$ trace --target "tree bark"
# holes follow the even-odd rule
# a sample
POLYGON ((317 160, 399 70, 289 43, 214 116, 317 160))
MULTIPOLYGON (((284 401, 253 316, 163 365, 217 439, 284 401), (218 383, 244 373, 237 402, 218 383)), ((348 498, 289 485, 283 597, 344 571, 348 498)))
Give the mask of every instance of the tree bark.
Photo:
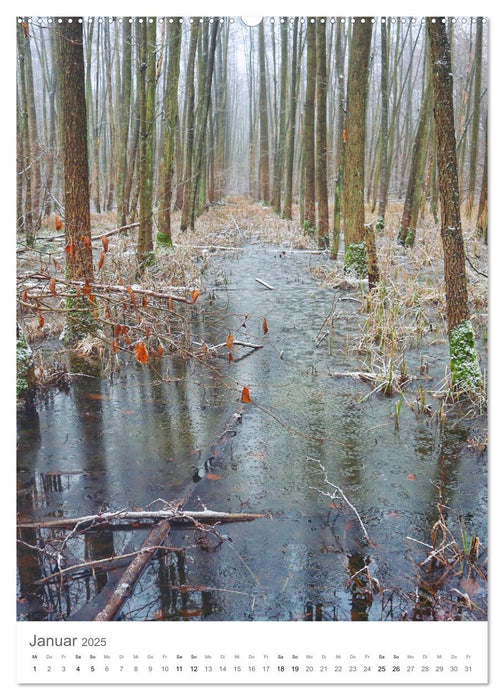
POLYGON ((287 141, 286 166, 285 193, 282 215, 284 219, 292 219, 293 174, 295 137, 296 129, 297 97, 297 90, 298 82, 297 77, 298 55, 298 24, 299 18, 295 16, 293 27, 291 66, 289 104, 289 111, 287 141))
POLYGON ((377 229, 380 230, 384 228, 385 222, 385 215, 387 202, 388 176, 388 105, 389 99, 388 58, 388 31, 387 22, 382 19, 381 30, 381 115, 380 138, 381 143, 380 152, 380 165, 378 207, 378 212, 377 229))
POLYGON ((316 154, 317 158, 316 169, 318 212, 318 246, 321 250, 329 246, 329 227, 328 192, 327 173, 327 88, 326 23, 317 18, 316 43, 317 75, 317 111, 316 134, 316 154))
POLYGON ((269 147, 268 107, 267 102, 266 63, 265 49, 264 18, 259 26, 259 115, 260 137, 259 170, 259 185, 260 197, 264 203, 269 203, 270 197, 269 147))
POLYGON ((360 243, 365 239, 364 216, 364 166, 366 123, 366 112, 368 89, 369 63, 372 29, 370 18, 358 18, 355 21, 351 43, 350 52, 347 97, 346 133, 345 156, 345 178, 343 188, 343 208, 345 239, 346 246, 353 243, 360 243))
POLYGON ((443 244, 448 324, 449 331, 468 318, 468 301, 465 268, 465 254, 460 215, 460 198, 458 184, 458 174, 454 125, 453 98, 453 76, 451 70, 451 52, 445 25, 438 19, 429 17, 427 26, 430 43, 430 55, 433 77, 434 99, 434 112, 438 146, 437 153, 441 207, 441 235, 443 244))
POLYGON ((172 245, 171 225, 172 187, 174 165, 175 143, 175 136, 178 120, 178 89, 180 70, 180 60, 182 36, 182 29, 179 18, 175 18, 173 24, 169 24, 168 35, 169 52, 168 57, 168 70, 164 110, 164 146, 162 166, 162 190, 158 223, 158 243, 165 245, 172 245))
POLYGON ((190 215, 193 169, 194 132, 195 116, 194 109, 195 95, 194 82, 195 60, 197 47, 199 28, 199 18, 194 18, 191 27, 189 49, 186 76, 186 89, 185 102, 186 122, 185 131, 186 135, 183 183, 183 195, 181 222, 181 230, 186 231, 190 222, 190 215))
POLYGON ((304 133, 303 137, 304 151, 305 190, 304 195, 304 219, 303 223, 306 233, 314 235, 316 227, 316 212, 315 208, 316 188, 315 157, 315 107, 316 85, 317 59, 316 33, 315 18, 308 18, 306 34, 307 55, 306 64, 306 86, 304 116, 304 133))
POLYGON ((61 74, 61 109, 64 173, 65 231, 67 276, 72 279, 92 281, 93 277, 93 269, 90 233, 89 181, 84 66, 82 25, 75 16, 71 22, 65 20, 59 27, 59 62, 61 74))

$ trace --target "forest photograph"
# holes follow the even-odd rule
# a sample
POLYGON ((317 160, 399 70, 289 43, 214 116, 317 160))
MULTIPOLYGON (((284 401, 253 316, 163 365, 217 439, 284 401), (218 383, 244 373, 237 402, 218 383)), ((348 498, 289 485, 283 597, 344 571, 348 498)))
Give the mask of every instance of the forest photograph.
POLYGON ((16 608, 21 621, 487 621, 488 525, 488 24, 484 17, 92 17, 16 17, 16 474, 16 608))

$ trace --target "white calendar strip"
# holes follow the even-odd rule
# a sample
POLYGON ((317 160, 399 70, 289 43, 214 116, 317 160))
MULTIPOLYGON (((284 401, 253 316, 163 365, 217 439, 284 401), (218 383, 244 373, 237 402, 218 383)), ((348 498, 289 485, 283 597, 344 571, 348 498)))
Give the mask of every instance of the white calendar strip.
POLYGON ((305 622, 154 623, 150 622, 126 623, 117 622, 42 623, 22 622, 17 625, 18 682, 22 684, 77 683, 179 683, 266 683, 270 684, 293 683, 302 684, 327 683, 393 683, 480 684, 488 682, 487 654, 488 640, 488 622, 341 622, 316 624, 305 622))

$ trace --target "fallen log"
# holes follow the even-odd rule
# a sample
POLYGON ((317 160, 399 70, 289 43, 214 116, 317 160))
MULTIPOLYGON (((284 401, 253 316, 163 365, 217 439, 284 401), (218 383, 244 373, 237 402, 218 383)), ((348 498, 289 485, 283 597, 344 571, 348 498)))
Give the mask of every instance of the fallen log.
POLYGON ((18 529, 67 529, 102 526, 106 523, 111 525, 123 522, 134 523, 147 520, 152 522, 161 521, 166 521, 173 525, 184 525, 196 521, 206 524, 237 522, 246 522, 265 517, 271 517, 266 513, 233 513, 214 511, 205 508, 199 511, 166 510, 150 511, 123 511, 109 512, 73 518, 65 518, 32 522, 18 522, 18 529))
POLYGON ((152 529, 142 546, 142 550, 128 566, 121 577, 109 600, 101 611, 94 617, 94 621, 108 621, 113 619, 120 609, 128 597, 132 594, 134 586, 152 557, 154 552, 153 548, 160 545, 168 534, 171 527, 170 521, 166 521, 159 523, 156 527, 152 529))

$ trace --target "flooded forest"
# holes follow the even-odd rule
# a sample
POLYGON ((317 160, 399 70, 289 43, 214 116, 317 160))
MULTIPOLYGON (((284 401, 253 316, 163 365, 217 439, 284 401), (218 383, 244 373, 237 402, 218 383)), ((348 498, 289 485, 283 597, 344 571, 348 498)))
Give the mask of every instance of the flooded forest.
POLYGON ((16 348, 17 370, 17 614, 19 620, 228 621, 487 620, 487 395, 488 315, 487 183, 488 25, 484 18, 398 17, 18 17, 15 24, 17 55, 16 348))

